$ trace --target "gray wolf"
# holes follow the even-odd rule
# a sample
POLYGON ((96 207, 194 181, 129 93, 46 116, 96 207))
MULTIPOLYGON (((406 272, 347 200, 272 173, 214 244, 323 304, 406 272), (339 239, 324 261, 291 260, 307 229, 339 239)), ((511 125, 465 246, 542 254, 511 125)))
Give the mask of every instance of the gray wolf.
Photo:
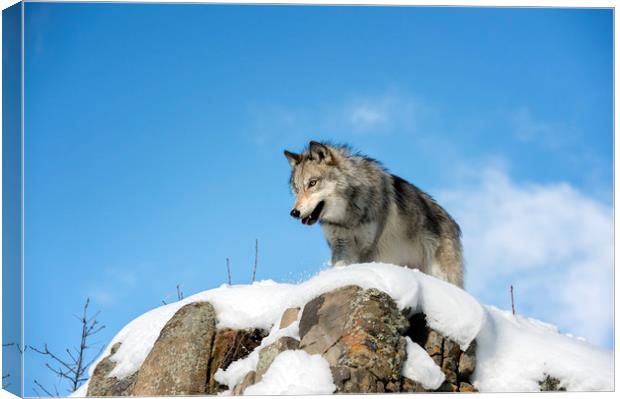
POLYGON ((414 185, 399 177, 390 173, 376 160, 351 151, 348 147, 312 141, 300 154, 285 150, 284 153, 291 167, 290 184, 295 196, 295 203, 290 215, 309 227, 319 221, 332 253, 331 264, 337 266, 368 262, 385 262, 417 269, 463 288, 464 270, 460 228, 450 215, 430 196, 414 185))

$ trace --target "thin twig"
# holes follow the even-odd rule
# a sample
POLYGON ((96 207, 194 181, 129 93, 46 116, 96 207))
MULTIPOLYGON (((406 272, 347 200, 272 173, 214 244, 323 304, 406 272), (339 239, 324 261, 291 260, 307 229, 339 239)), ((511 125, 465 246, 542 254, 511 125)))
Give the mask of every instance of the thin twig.
MULTIPOLYGON (((97 360, 98 360, 100 356, 103 352, 106 346, 104 345, 103 344, 100 348, 100 349, 96 355, 92 357, 92 358, 84 367, 85 369, 89 369, 92 364, 97 360)), ((86 380, 87 380, 87 378, 83 378, 86 380)))
POLYGON ((514 315, 516 314, 515 310, 514 295, 514 289, 512 284, 510 287, 511 302, 512 308, 512 314, 514 315))
POLYGON ((183 299, 184 299, 184 295, 180 288, 180 286, 178 283, 176 287, 177 289, 177 296, 179 301, 183 299))
POLYGON ((23 354, 26 349, 26 346, 22 347, 20 345, 13 342, 5 344, 2 344, 2 347, 10 347, 15 346, 21 355, 23 354))
POLYGON ((11 376, 10 373, 6 373, 8 374, 2 376, 2 389, 5 389, 7 388, 12 384, 9 382, 5 384, 5 380, 6 380, 11 376))
POLYGON ((231 272, 230 266, 230 262, 229 258, 226 258, 226 263, 228 278, 228 284, 231 285, 232 285, 231 272))
POLYGON ((253 283, 254 282, 256 277, 256 273, 258 261, 258 239, 256 239, 255 242, 255 254, 254 265, 253 269, 252 278, 251 282, 253 283))
MULTIPOLYGON (((49 349, 46 343, 42 349, 33 346, 29 346, 34 352, 50 358, 53 364, 45 363, 45 367, 58 377, 59 381, 66 379, 69 383, 69 392, 75 392, 86 379, 87 371, 89 367, 99 356, 104 348, 101 348, 98 354, 88 362, 86 359, 86 351, 92 348, 89 344, 90 338, 106 327, 102 325, 95 319, 99 316, 99 311, 89 317, 88 313, 90 301, 88 297, 83 308, 82 317, 74 316, 81 322, 81 336, 79 348, 69 349, 64 349, 67 355, 69 360, 63 358, 57 355, 49 349)), ((54 384, 54 394, 37 381, 35 379, 35 384, 44 392, 50 396, 60 396, 57 388, 54 384)), ((32 388, 37 392, 36 388, 32 388)))
MULTIPOLYGON (((34 380, 34 383, 43 391, 49 396, 53 397, 54 395, 51 393, 43 386, 36 380, 34 380)), ((41 396, 36 389, 35 387, 34 389, 38 396, 41 396)))

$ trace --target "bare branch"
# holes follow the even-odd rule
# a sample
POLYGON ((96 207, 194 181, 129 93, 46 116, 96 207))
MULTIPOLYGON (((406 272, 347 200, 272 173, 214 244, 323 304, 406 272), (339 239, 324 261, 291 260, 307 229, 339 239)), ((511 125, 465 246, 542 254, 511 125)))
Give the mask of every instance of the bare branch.
POLYGON ((24 347, 23 347, 18 344, 17 344, 13 342, 10 343, 2 344, 2 347, 11 347, 15 346, 21 355, 23 354, 26 349, 25 345, 24 347))
MULTIPOLYGON (((45 366, 51 371, 59 377, 62 378, 67 378, 69 377, 67 372, 61 368, 56 369, 53 367, 48 363, 46 363, 45 366)), ((74 371, 72 370, 68 370, 72 372, 74 371)))
POLYGON ((89 323, 93 322, 91 323, 97 324, 97 322, 96 318, 99 316, 100 312, 101 311, 97 311, 89 320, 88 318, 88 323, 89 323))
POLYGON ((8 388, 11 384, 10 382, 6 382, 5 384, 5 380, 9 380, 7 379, 11 377, 10 373, 5 374, 7 375, 2 375, 2 389, 4 389, 8 388))
POLYGON ((66 349, 67 354, 68 354, 74 363, 77 362, 76 358, 72 355, 69 349, 66 349))
MULTIPOLYGON (((58 395, 54 395, 50 392, 41 384, 36 380, 34 380, 34 383, 44 392, 49 396, 53 397, 56 396, 60 396, 58 395)), ((38 396, 41 396, 38 391, 37 391, 35 387, 34 389, 38 396)))
MULTIPOLYGON (((37 353, 52 360, 51 364, 45 363, 46 368, 58 377, 59 381, 67 380, 68 384, 68 392, 74 392, 83 383, 87 380, 87 372, 89 367, 99 356, 104 348, 100 348, 96 356, 87 361, 86 356, 86 351, 92 348, 89 344, 89 338, 101 331, 106 326, 99 323, 96 319, 100 313, 98 312, 89 317, 88 313, 90 300, 87 298, 83 307, 82 317, 74 316, 81 322, 81 334, 80 345, 71 349, 64 349, 69 359, 64 359, 49 349, 46 343, 42 349, 32 346, 29 347, 37 353)), ((60 396, 57 387, 53 386, 55 394, 35 381, 40 390, 51 396, 60 396)))
POLYGON ((57 362, 62 366, 71 371, 75 372, 75 371, 72 366, 62 359, 57 356, 48 349, 47 344, 46 345, 45 343, 43 351, 35 347, 31 346, 29 347, 33 350, 38 353, 42 355, 45 355, 50 357, 57 362))
POLYGON ((177 289, 177 297, 179 301, 183 299, 184 299, 184 295, 181 289, 179 284, 178 283, 176 287, 177 289))
POLYGON ((228 284, 231 285, 232 285, 231 272, 230 266, 230 262, 229 258, 226 258, 226 263, 228 278, 228 284))
POLYGON ((256 273, 258 261, 258 239, 256 239, 255 242, 255 254, 253 270, 251 283, 252 282, 253 283, 255 281, 256 277, 256 273))
POLYGON ((514 315, 516 314, 515 310, 514 295, 514 289, 512 284, 510 287, 511 302, 512 308, 512 314, 514 315))
POLYGON ((89 330, 87 336, 91 336, 96 334, 105 328, 105 325, 103 325, 94 330, 89 330))
POLYGON ((84 369, 88 370, 93 363, 98 359, 103 352, 105 348, 105 345, 104 345, 100 347, 100 349, 96 355, 84 366, 84 369))

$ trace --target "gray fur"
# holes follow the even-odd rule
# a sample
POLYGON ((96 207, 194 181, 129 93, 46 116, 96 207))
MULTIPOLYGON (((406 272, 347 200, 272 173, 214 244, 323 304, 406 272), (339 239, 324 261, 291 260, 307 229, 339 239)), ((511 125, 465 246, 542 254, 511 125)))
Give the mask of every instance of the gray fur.
POLYGON ((359 154, 354 154, 345 146, 338 146, 311 141, 308 147, 300 154, 284 151, 292 168, 290 183, 296 197, 294 208, 299 213, 294 215, 307 224, 320 223, 332 252, 332 265, 336 266, 375 261, 396 264, 417 269, 463 288, 464 270, 459 226, 433 198, 409 182, 388 172, 375 160, 359 154))

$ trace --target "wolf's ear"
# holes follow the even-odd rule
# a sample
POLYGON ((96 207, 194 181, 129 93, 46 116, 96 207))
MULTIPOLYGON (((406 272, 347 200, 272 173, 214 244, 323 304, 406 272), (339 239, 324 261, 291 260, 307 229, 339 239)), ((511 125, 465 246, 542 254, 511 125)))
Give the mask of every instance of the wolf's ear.
POLYGON ((331 152, 327 146, 318 142, 314 141, 310 141, 309 146, 309 150, 312 158, 318 160, 319 162, 323 161, 332 162, 332 156, 331 152))
POLYGON ((299 164, 301 160, 301 156, 298 154, 293 153, 287 150, 284 150, 284 154, 288 161, 291 167, 293 168, 298 164, 299 164))

